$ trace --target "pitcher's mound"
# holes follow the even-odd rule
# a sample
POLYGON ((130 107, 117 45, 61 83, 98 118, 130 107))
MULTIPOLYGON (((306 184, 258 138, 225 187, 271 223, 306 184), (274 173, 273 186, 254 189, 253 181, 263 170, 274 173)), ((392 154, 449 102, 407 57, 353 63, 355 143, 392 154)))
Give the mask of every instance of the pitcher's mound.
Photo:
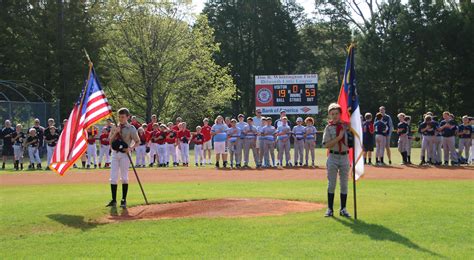
POLYGON ((225 199, 205 200, 174 203, 145 205, 130 208, 116 214, 112 214, 102 219, 105 222, 112 222, 129 220, 152 219, 187 218, 198 217, 246 217, 269 216, 282 215, 295 212, 305 212, 319 210, 325 206, 321 204, 308 202, 268 199, 249 199, 238 198, 234 199, 225 199))

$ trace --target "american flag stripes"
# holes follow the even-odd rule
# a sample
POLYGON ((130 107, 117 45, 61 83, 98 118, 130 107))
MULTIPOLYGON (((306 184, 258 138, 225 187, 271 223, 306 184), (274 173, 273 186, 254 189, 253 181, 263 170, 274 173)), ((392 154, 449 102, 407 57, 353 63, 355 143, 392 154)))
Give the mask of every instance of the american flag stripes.
POLYGON ((83 155, 87 148, 87 129, 91 126, 105 117, 109 116, 112 112, 111 108, 98 80, 97 76, 91 63, 89 70, 89 76, 86 84, 78 100, 75 104, 66 125, 62 131, 58 142, 55 148, 49 168, 62 175, 83 155))

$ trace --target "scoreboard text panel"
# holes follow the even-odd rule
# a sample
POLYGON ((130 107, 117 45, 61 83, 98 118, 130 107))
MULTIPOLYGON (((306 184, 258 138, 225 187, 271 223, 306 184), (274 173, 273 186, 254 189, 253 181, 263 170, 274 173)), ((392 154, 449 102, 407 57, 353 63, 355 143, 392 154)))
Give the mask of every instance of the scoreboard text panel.
POLYGON ((289 114, 318 114, 317 99, 317 83, 318 79, 316 74, 306 74, 304 75, 280 75, 256 76, 255 80, 256 102, 256 107, 262 110, 263 114, 279 114, 280 110, 285 110, 289 114))

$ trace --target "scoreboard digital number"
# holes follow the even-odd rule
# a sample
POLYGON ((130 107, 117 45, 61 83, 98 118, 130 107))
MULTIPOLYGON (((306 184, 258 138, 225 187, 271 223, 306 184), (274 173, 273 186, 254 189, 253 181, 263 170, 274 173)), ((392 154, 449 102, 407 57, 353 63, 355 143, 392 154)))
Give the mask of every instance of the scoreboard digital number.
POLYGON ((257 76, 255 77, 256 107, 262 110, 263 114, 279 114, 281 110, 285 110, 289 114, 318 114, 317 97, 317 85, 318 79, 317 74, 305 74, 303 75, 275 75, 257 76))

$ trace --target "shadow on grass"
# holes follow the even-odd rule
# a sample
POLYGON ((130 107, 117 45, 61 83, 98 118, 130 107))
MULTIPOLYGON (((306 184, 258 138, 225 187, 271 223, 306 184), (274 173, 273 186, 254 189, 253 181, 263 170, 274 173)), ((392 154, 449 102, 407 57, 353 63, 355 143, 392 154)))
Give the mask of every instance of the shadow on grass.
POLYGON ((393 242, 418 251, 431 254, 432 256, 443 257, 443 256, 430 250, 421 247, 407 238, 393 231, 388 228, 378 224, 373 224, 367 223, 361 220, 347 219, 333 218, 338 222, 342 224, 347 227, 351 228, 354 233, 369 236, 373 240, 384 241, 384 240, 393 242))
POLYGON ((83 216, 74 215, 58 214, 49 214, 51 215, 47 215, 47 217, 66 226, 78 229, 85 231, 96 228, 98 226, 104 224, 91 221, 86 221, 83 216))

